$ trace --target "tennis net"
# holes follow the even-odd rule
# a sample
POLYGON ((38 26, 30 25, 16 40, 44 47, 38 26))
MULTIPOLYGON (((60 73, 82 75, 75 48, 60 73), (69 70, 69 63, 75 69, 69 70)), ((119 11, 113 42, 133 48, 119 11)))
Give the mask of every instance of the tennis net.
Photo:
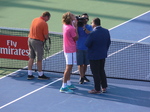
MULTIPOLYGON (((106 59, 106 63, 105 68, 107 77, 110 78, 128 79, 131 80, 150 81, 150 60, 149 62, 150 56, 150 46, 148 43, 136 42, 127 41, 111 39, 111 45, 108 54, 108 58, 106 59)), ((62 47, 63 41, 62 33, 50 32, 49 35, 51 38, 51 47, 50 52, 45 51, 44 55, 43 64, 43 70, 48 72, 52 72, 63 73, 65 69, 65 59, 63 53, 62 47)), ((28 61, 26 60, 11 59, 5 58, 0 57, 0 68, 3 69, 7 68, 16 69, 20 69, 27 70, 27 65, 28 61)), ((4 35, 20 37, 27 37, 30 30, 26 29, 20 29, 8 28, 0 27, 0 35, 4 35)), ((77 66, 73 66, 72 74, 79 74, 79 72, 77 68, 77 66)), ((87 70, 86 75, 91 76, 92 76, 92 74, 89 65, 87 70)), ((36 61, 33 66, 33 70, 37 69, 36 65, 36 61)), ((4 42, 0 41, 0 44, 4 42)), ((0 51, 2 47, 0 45, 0 51)), ((20 39, 22 38, 17 38, 20 39)))

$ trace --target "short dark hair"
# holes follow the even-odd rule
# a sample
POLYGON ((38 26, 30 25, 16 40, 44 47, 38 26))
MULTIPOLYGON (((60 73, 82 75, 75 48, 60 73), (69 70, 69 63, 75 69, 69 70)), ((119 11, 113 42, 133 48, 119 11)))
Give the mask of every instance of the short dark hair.
POLYGON ((81 14, 84 15, 88 16, 88 14, 86 13, 81 14))
POLYGON ((93 21, 96 26, 100 26, 101 25, 101 21, 100 18, 94 18, 93 21))
POLYGON ((45 11, 47 12, 43 12, 42 15, 42 17, 46 17, 46 16, 50 17, 51 16, 49 12, 45 11))
POLYGON ((84 15, 88 17, 87 19, 89 19, 89 17, 87 13, 83 13, 82 16, 84 15))

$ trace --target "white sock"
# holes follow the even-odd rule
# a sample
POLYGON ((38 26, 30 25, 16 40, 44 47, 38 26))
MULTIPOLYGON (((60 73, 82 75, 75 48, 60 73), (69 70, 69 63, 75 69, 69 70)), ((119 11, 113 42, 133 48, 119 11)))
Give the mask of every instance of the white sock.
POLYGON ((67 85, 71 86, 69 85, 71 85, 71 81, 69 79, 67 82, 67 85))
POLYGON ((67 83, 62 83, 62 88, 63 88, 67 87, 67 83))
POLYGON ((38 75, 41 76, 43 75, 43 71, 39 72, 38 70, 38 75))
POLYGON ((28 70, 28 75, 32 75, 32 70, 28 70))

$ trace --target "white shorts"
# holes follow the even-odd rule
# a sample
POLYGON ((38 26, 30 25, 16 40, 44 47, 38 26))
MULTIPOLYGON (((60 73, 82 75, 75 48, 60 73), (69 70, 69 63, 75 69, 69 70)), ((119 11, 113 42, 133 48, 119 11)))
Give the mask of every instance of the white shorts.
POLYGON ((76 52, 72 53, 64 53, 64 54, 66 61, 66 65, 77 65, 76 56, 76 52))

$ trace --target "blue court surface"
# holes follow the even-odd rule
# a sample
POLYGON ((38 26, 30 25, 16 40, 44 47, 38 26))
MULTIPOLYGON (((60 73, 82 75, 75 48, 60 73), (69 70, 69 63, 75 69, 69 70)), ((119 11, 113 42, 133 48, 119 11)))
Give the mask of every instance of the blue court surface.
MULTIPOLYGON (((70 94, 60 93, 59 90, 61 86, 62 82, 62 78, 63 74, 55 73, 45 72, 45 75, 52 77, 50 80, 39 80, 36 78, 32 80, 27 80, 27 71, 23 70, 19 70, 15 72, 10 74, 5 77, 0 78, 0 112, 150 112, 150 82, 138 81, 115 79, 108 78, 108 88, 107 93, 97 94, 98 95, 92 94, 88 94, 87 90, 88 91, 94 88, 93 78, 89 76, 91 82, 83 84, 82 85, 78 84, 79 76, 75 75, 72 75, 71 80, 72 82, 77 88, 74 93, 75 94, 70 94)), ((122 24, 110 29, 110 32, 112 39, 116 39, 120 40, 131 41, 149 43, 150 39, 150 11, 149 11, 122 24)), ((34 74, 37 78, 37 72, 34 72, 34 74)), ((114 55, 112 53, 110 56, 114 55)))

